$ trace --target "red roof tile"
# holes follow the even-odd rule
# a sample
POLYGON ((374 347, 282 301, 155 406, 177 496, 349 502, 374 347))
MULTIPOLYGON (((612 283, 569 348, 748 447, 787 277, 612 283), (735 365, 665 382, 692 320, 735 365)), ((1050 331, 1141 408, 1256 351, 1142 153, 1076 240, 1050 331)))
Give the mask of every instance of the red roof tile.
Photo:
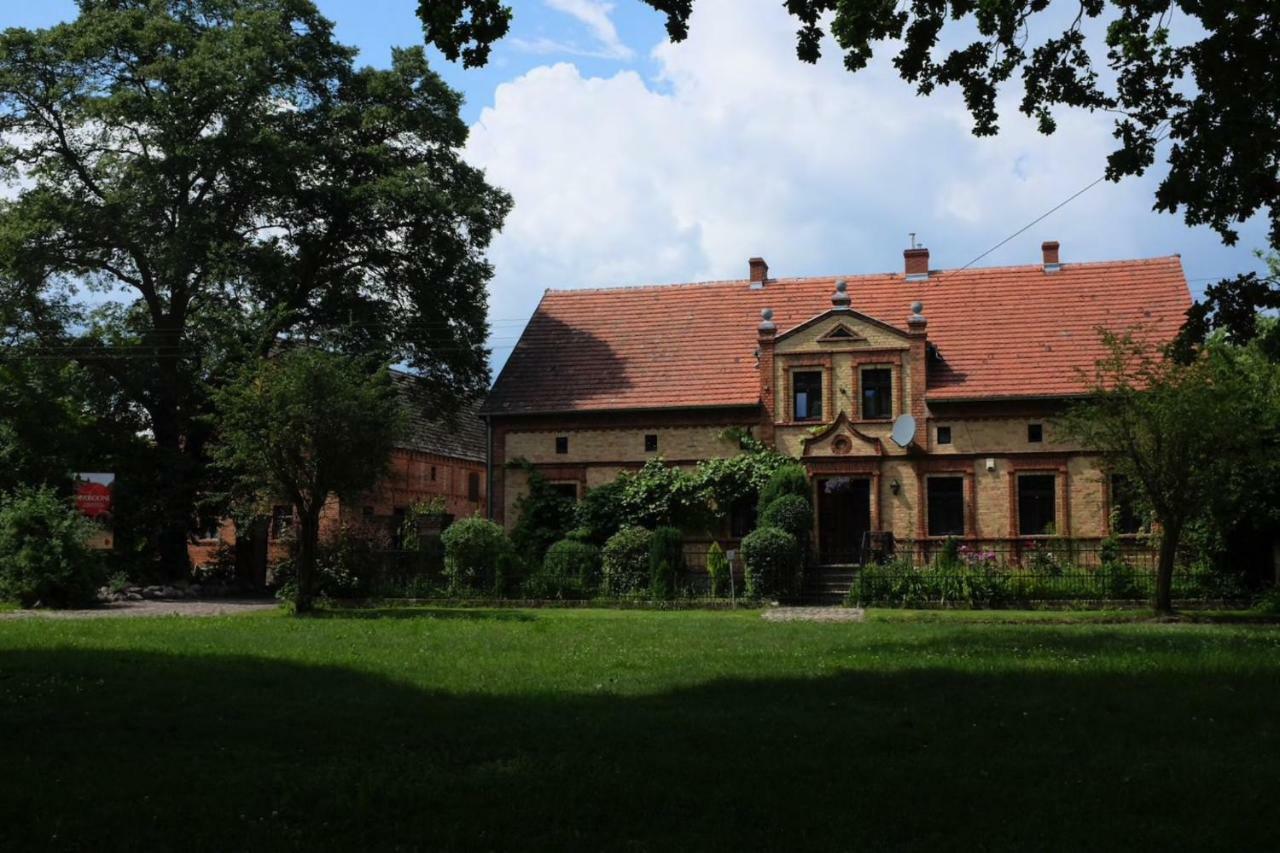
POLYGON ((770 280, 763 289, 752 290, 747 280, 605 289, 547 291, 494 386, 483 410, 495 414, 623 409, 752 405, 760 400, 754 354, 761 308, 772 308, 779 334, 829 309, 836 279, 846 279, 853 309, 905 331, 912 301, 922 300, 930 339, 944 360, 930 365, 928 400, 1069 395, 1081 391, 1078 370, 1089 370, 1102 353, 1097 329, 1125 330, 1140 325, 1143 338, 1164 342, 1176 335, 1191 300, 1179 257, 1142 260, 1068 264, 1048 275, 1040 265, 934 272, 928 281, 907 282, 901 274, 770 280))

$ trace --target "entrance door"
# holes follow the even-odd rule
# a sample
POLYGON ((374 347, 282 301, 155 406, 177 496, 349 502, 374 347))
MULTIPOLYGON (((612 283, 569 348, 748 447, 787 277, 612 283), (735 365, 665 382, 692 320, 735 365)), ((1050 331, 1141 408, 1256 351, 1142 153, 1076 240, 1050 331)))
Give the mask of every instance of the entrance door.
POLYGON ((871 529, 870 479, 836 477, 817 481, 819 554, 821 563, 828 565, 861 563, 862 559, 861 548, 865 533, 871 529))

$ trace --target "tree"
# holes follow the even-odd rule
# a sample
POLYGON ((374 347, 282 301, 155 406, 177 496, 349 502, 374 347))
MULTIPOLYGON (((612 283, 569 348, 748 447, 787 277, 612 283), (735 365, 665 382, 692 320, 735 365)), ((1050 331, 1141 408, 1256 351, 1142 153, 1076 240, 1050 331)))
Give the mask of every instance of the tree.
POLYGON ((77 19, 45 30, 9 29, 0 34, 0 178, 15 197, 0 203, 0 288, 22 308, 22 330, 31 345, 76 359, 141 412, 154 443, 153 472, 165 496, 159 556, 172 575, 183 572, 196 497, 205 484, 211 391, 286 336, 303 334, 326 344, 413 366, 442 415, 487 383, 485 285, 492 272, 482 256, 511 202, 458 156, 467 132, 457 113, 461 98, 428 69, 422 50, 398 51, 390 70, 355 69, 354 50, 338 43, 310 0, 81 0, 77 19), (69 296, 89 288, 110 292, 113 304, 95 312, 69 296))
MULTIPOLYGON (((999 132, 997 96, 1016 74, 1022 80, 1021 112, 1035 119, 1042 134, 1055 132, 1055 108, 1070 107, 1114 112, 1117 149, 1109 156, 1105 173, 1110 180, 1143 173, 1154 163, 1158 142, 1169 139, 1168 172, 1156 190, 1155 209, 1167 212, 1183 211, 1188 225, 1209 224, 1228 245, 1237 242, 1236 224, 1265 209, 1270 220, 1270 246, 1280 248, 1280 123, 1280 20, 1273 0, 1206 3, 1195 0, 1079 0, 1071 5, 1040 0, 925 2, 898 3, 887 0, 785 0, 784 6, 797 21, 797 56, 808 63, 818 61, 824 36, 833 36, 851 73, 867 67, 877 47, 895 45, 894 65, 901 77, 926 96, 940 86, 959 86, 980 137, 999 132), (1091 44, 1085 31, 1098 19, 1107 23, 1102 44, 1091 44), (963 45, 940 51, 938 43, 955 32, 963 45), (1107 72, 1098 68, 1095 57, 1105 50, 1107 72), (1193 34, 1179 43, 1175 34, 1193 34)), ((420 11, 428 41, 469 67, 486 63, 491 43, 506 34, 511 13, 494 0, 453 0, 447 3, 423 3, 420 11)), ((1280 278, 1241 277, 1226 280, 1204 300, 1209 307, 1248 300, 1249 312, 1280 305, 1280 278)), ((642 0, 667 18, 667 31, 674 42, 686 38, 695 0, 642 0)))
POLYGON ((1158 525, 1159 545, 1155 607, 1161 613, 1170 613, 1172 576, 1180 539, 1190 523, 1206 512, 1226 483, 1265 454, 1267 445, 1275 446, 1275 430, 1262 427, 1273 418, 1280 389, 1280 374, 1273 369, 1264 373, 1241 369, 1237 354, 1228 347, 1211 345, 1188 364, 1179 363, 1129 336, 1103 335, 1109 354, 1097 364, 1090 397, 1070 408, 1062 423, 1065 433, 1083 445, 1106 453, 1111 470, 1127 478, 1158 525))
POLYGON ((213 451, 218 464, 233 475, 241 494, 265 501, 279 496, 290 501, 300 522, 296 558, 298 589, 295 608, 301 613, 311 609, 321 513, 330 495, 346 499, 369 489, 385 471, 392 447, 404 417, 387 369, 371 375, 358 360, 311 348, 297 348, 246 367, 235 380, 215 395, 219 439, 213 451))

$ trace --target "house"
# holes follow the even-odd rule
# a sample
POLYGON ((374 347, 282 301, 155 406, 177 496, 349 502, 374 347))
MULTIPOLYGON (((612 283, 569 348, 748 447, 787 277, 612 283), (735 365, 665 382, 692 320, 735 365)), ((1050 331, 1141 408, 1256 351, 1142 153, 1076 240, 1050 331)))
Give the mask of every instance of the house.
MULTIPOLYGON (((393 382, 407 412, 407 427, 393 449, 386 474, 367 494, 345 502, 331 496, 321 518, 322 541, 344 526, 384 540, 389 548, 397 545, 402 522, 410 507, 427 500, 441 499, 446 514, 456 517, 484 514, 486 508, 485 425, 478 415, 480 399, 467 404, 451 419, 436 417, 418 381, 409 373, 393 372, 393 382)), ((294 525, 293 507, 283 502, 273 507, 262 532, 247 545, 255 551, 250 560, 259 567, 255 573, 262 578, 266 564, 286 556, 288 536, 294 525)), ((209 562, 221 547, 236 544, 235 524, 228 519, 215 525, 188 548, 195 566, 209 562)))
MULTIPOLYGON (((750 259, 747 279, 704 283, 546 292, 481 410, 489 425, 490 513, 510 529, 527 474, 507 462, 524 459, 570 495, 578 495, 656 457, 681 466, 741 452, 725 428, 740 427, 805 464, 814 484, 816 557, 825 565, 858 562, 867 546, 891 532, 896 541, 933 542, 951 537, 1004 542, 1044 537, 1101 538, 1109 534, 1115 508, 1121 533, 1137 531, 1122 486, 1105 476, 1098 454, 1066 441, 1055 428, 1055 417, 1072 397, 1081 394, 1103 349, 1098 329, 1129 330, 1149 341, 1166 342, 1176 334, 1192 301, 1179 256, 1092 263, 1062 263, 1057 242, 1046 242, 1038 265, 950 270, 931 269, 928 248, 907 249, 899 272, 841 277, 773 278, 762 258, 750 259)), ((724 536, 741 535, 752 524, 745 507, 724 536)))

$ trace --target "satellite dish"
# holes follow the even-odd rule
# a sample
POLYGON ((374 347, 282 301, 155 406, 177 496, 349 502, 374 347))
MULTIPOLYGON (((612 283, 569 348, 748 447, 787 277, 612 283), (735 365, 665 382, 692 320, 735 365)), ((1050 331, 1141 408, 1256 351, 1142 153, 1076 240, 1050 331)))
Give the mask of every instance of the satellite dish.
POLYGON ((901 447, 907 447, 913 442, 916 431, 916 420, 911 414, 903 414, 895 419, 891 433, 892 440, 901 447))

